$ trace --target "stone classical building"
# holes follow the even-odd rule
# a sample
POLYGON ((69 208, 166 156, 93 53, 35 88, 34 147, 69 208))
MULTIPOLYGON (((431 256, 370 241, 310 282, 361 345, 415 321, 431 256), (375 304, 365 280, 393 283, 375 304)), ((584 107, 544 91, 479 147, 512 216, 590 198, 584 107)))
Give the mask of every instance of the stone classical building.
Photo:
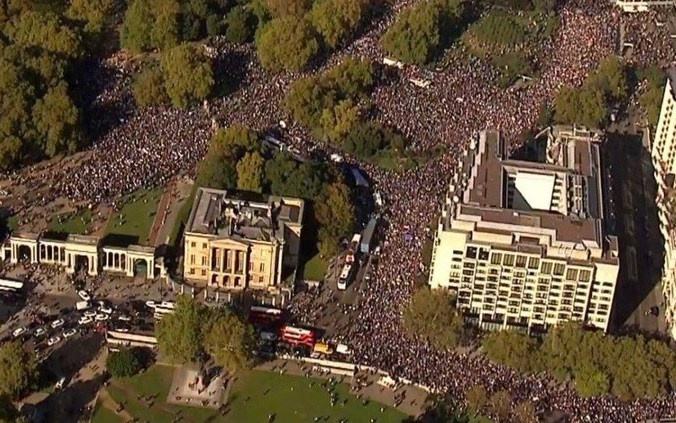
POLYGON ((183 268, 184 278, 210 287, 237 290, 248 288, 273 292, 278 290, 285 276, 293 272, 297 266, 304 212, 304 201, 296 198, 271 196, 267 197, 255 194, 232 193, 221 190, 198 188, 184 234, 184 259, 183 268))
POLYGON ((93 236, 46 233, 38 234, 23 232, 13 232, 0 251, 0 255, 3 260, 9 258, 11 263, 17 263, 21 260, 25 260, 31 263, 49 264, 63 267, 67 273, 72 274, 79 270, 86 272, 89 276, 94 276, 103 271, 122 274, 130 277, 139 276, 150 279, 157 276, 156 256, 154 247, 135 245, 120 247, 103 245, 101 238, 93 236))
POLYGON ((657 185, 657 196, 656 201, 660 222, 660 228, 664 242, 664 261, 662 273, 662 289, 665 299, 665 311, 666 321, 670 329, 672 337, 676 338, 676 230, 673 219, 674 210, 670 208, 669 204, 674 195, 676 187, 674 183, 676 177, 676 69, 671 69, 668 73, 667 83, 665 89, 656 131, 651 144, 651 154, 657 185))
POLYGON ((614 213, 603 199, 607 192, 608 176, 602 169, 599 134, 574 128, 556 127, 549 134, 544 163, 515 160, 508 157, 506 147, 497 131, 482 131, 471 143, 450 186, 436 233, 429 282, 432 288, 446 287, 457 293, 457 303, 469 320, 489 329, 499 329, 509 326, 543 330, 562 321, 578 320, 607 331, 619 268, 618 240, 606 226, 606 217, 614 213))

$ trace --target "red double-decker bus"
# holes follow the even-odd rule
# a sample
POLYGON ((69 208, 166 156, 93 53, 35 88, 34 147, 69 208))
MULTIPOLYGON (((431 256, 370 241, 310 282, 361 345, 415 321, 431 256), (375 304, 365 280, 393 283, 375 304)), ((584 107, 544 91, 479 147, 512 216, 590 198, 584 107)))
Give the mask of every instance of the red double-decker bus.
POLYGON ((306 329, 290 326, 284 326, 280 333, 280 338, 285 342, 294 346, 298 346, 301 345, 306 346, 311 349, 315 346, 315 334, 312 330, 306 329))
POLYGON ((251 306, 249 314, 249 321, 253 324, 259 326, 268 326, 279 325, 283 322, 284 316, 283 310, 275 308, 260 306, 251 306))

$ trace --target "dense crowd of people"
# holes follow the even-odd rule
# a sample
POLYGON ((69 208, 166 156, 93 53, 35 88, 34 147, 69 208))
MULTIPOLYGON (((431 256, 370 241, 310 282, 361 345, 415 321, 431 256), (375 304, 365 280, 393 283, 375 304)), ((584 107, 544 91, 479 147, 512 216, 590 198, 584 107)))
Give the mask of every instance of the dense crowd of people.
MULTIPOLYGON (((654 13, 625 16, 607 2, 571 0, 559 10, 560 24, 555 36, 539 49, 540 76, 518 89, 501 89, 494 84, 495 71, 477 59, 469 61, 460 52, 450 51, 443 65, 434 71, 409 67, 396 71, 393 79, 377 85, 372 100, 378 111, 378 119, 399 129, 408 138, 411 150, 424 151, 443 144, 446 154, 412 170, 391 173, 368 164, 361 165, 388 201, 388 230, 383 234, 381 263, 363 290, 353 321, 342 335, 349 340, 360 363, 381 368, 390 374, 420 383, 462 402, 466 390, 479 383, 490 392, 504 388, 518 401, 529 400, 546 410, 557 410, 575 421, 612 422, 633 422, 666 415, 676 416, 676 400, 672 397, 654 401, 636 401, 627 405, 611 397, 583 399, 567 386, 555 387, 538 376, 523 376, 493 364, 478 355, 465 355, 450 351, 436 351, 423 341, 403 336, 399 320, 400 307, 410 296, 419 271, 426 227, 438 216, 440 201, 467 141, 478 130, 488 127, 500 129, 507 140, 518 141, 521 133, 534 125, 543 102, 550 104, 555 93, 563 85, 581 86, 586 76, 606 57, 617 52, 620 22, 626 39, 635 43, 632 60, 643 64, 674 59, 666 37, 652 37, 647 29, 661 31, 654 13), (424 89, 408 82, 413 77, 429 80, 430 86, 424 89)), ((253 46, 230 46, 216 40, 217 53, 223 58, 216 67, 220 77, 239 79, 235 93, 191 110, 146 109, 133 111, 125 69, 118 69, 114 81, 96 100, 110 126, 76 167, 53 167, 47 172, 55 183, 43 201, 62 196, 83 204, 114 203, 115 199, 141 188, 165 185, 170 178, 190 173, 205 153, 215 122, 224 126, 239 123, 261 131, 279 127, 281 119, 289 142, 303 154, 316 148, 306 130, 287 120, 280 103, 291 82, 302 75, 290 72, 279 75, 267 75, 256 61, 253 46)), ((390 12, 373 21, 359 37, 308 74, 324 70, 348 56, 359 56, 380 64, 385 56, 377 41, 399 10, 412 4, 415 0, 394 0, 390 12)), ((37 186, 44 183, 44 171, 32 179, 30 169, 15 180, 37 186)), ((333 152, 322 146, 325 156, 333 152)))

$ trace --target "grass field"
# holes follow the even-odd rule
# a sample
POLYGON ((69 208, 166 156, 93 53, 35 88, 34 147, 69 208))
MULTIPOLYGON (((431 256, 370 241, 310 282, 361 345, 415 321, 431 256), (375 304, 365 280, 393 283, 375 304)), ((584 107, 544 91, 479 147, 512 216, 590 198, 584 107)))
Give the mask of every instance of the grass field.
MULTIPOLYGON (((361 401, 349 394, 347 385, 337 385, 336 390, 338 400, 335 406, 331 406, 329 392, 321 386, 321 380, 261 371, 252 371, 239 375, 229 394, 228 401, 229 412, 224 416, 211 409, 170 405, 165 403, 174 368, 156 365, 144 373, 128 379, 120 380, 114 379, 107 389, 111 397, 118 403, 123 403, 126 411, 138 420, 156 423, 170 422, 180 409, 184 421, 195 423, 234 423, 267 422, 269 413, 275 413, 275 423, 295 423, 312 422, 316 416, 325 416, 323 422, 336 423, 342 418, 347 418, 347 422, 367 422, 372 418, 376 418, 378 423, 401 423, 407 416, 394 409, 387 407, 381 412, 381 405, 374 402, 363 405, 361 401), (149 408, 137 400, 137 395, 152 395, 158 394, 156 404, 149 408), (345 405, 341 405, 344 399, 348 400, 345 405)), ((118 421, 111 419, 107 409, 97 405, 93 419, 93 423, 110 423, 118 421)))
POLYGON ((84 234, 89 231, 92 221, 92 214, 90 210, 86 209, 75 212, 61 215, 52 216, 47 229, 53 232, 73 234, 84 234))
POLYGON ((148 237, 156 214, 158 203, 162 195, 162 190, 142 190, 131 194, 129 198, 120 211, 110 216, 106 229, 106 234, 137 238, 137 243, 141 245, 146 245, 148 241, 148 237))
POLYGON ((98 403, 94 410, 93 417, 90 423, 124 423, 123 419, 117 415, 114 411, 109 410, 98 403))
POLYGON ((325 260, 320 257, 319 253, 316 254, 304 264, 303 277, 306 280, 315 281, 319 281, 323 280, 326 274, 327 270, 327 264, 325 260))

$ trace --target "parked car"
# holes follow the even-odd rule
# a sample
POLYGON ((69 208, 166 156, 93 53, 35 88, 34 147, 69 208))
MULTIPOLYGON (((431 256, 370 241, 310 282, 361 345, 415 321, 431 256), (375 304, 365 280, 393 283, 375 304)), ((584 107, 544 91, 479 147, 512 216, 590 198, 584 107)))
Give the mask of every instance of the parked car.
POLYGON ((66 382, 66 378, 65 377, 61 377, 57 382, 55 385, 55 390, 58 390, 63 388, 66 382))
POLYGON ((100 306, 98 310, 103 313, 108 314, 112 314, 113 310, 111 307, 107 306, 103 305, 105 306, 100 306))
POLYGON ((12 332, 12 336, 15 338, 19 337, 25 333, 26 333, 26 328, 22 327, 16 329, 12 332))
POLYGON ((89 293, 87 291, 83 290, 79 290, 78 292, 77 290, 77 295, 84 301, 91 301, 91 297, 89 293))
POLYGON ((116 318, 121 321, 128 322, 132 320, 132 318, 130 316, 126 315, 121 315, 116 318))
POLYGON ((101 321, 105 321, 109 319, 109 316, 106 314, 98 314, 95 316, 95 320, 100 322, 101 321))
POLYGON ((83 316, 78 320, 78 324, 83 325, 88 324, 93 322, 93 318, 88 316, 83 316))
POLYGON ((52 346, 60 342, 61 338, 59 336, 55 336, 48 339, 47 344, 48 346, 52 346))
POLYGON ((51 327, 54 329, 55 329, 61 326, 65 323, 63 319, 57 319, 51 323, 51 327))
POLYGON ((90 301, 80 301, 76 303, 76 310, 80 311, 89 309, 92 306, 90 301))
POLYGON ((83 313, 84 316, 94 318, 98 313, 97 311, 93 310, 88 310, 83 313))
POLYGON ((76 334, 77 332, 77 330, 73 328, 72 328, 63 332, 63 338, 68 338, 76 334))
POLYGON ((47 332, 45 328, 41 327, 40 327, 35 330, 34 335, 35 337, 39 337, 45 335, 47 332))

